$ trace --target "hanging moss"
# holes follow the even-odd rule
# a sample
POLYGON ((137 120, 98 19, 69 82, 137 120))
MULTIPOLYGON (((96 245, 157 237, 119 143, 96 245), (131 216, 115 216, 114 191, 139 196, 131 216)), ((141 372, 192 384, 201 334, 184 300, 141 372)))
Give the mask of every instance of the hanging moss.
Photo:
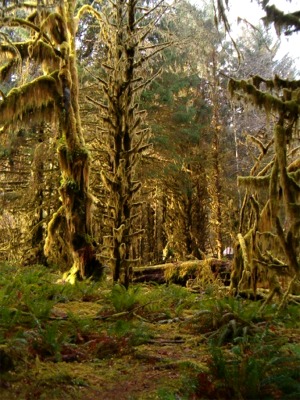
MULTIPOLYGON (((299 112, 299 105, 297 99, 288 101, 284 101, 280 99, 274 95, 259 90, 253 83, 252 79, 247 81, 243 80, 239 81, 234 79, 230 79, 228 87, 231 95, 235 96, 237 92, 241 90, 247 95, 248 95, 253 104, 260 108, 263 108, 268 116, 272 110, 279 113, 289 113, 291 118, 298 118, 299 112)), ((255 77, 256 86, 259 78, 255 77)))
POLYGON ((52 39, 55 44, 60 44, 66 41, 67 39, 67 34, 68 30, 66 26, 66 22, 63 17, 62 15, 61 15, 57 12, 52 12, 48 14, 48 15, 42 22, 41 26, 41 30, 48 33, 49 37, 52 39))
MULTIPOLYGON (((300 210, 299 198, 300 188, 299 180, 300 176, 299 170, 300 166, 298 158, 292 162, 289 161, 298 154, 299 148, 295 147, 295 137, 298 132, 300 89, 300 80, 286 80, 276 76, 272 79, 265 79, 259 76, 254 76, 246 80, 237 80, 231 79, 229 83, 229 91, 233 97, 241 99, 265 111, 267 118, 270 114, 275 122, 274 136, 275 154, 272 161, 267 164, 257 175, 258 166, 272 143, 272 141, 266 146, 257 139, 253 140, 261 152, 251 172, 251 176, 239 178, 239 183, 255 193, 256 197, 250 197, 247 192, 243 205, 242 214, 244 224, 247 209, 251 201, 251 211, 247 222, 250 229, 246 235, 239 235, 238 253, 235 258, 232 285, 235 290, 245 281, 244 272, 247 272, 247 263, 251 276, 251 280, 255 284, 258 269, 263 269, 263 273, 267 273, 270 293, 265 304, 273 298, 276 293, 281 297, 282 292, 278 277, 282 274, 287 274, 291 277, 299 276, 300 268, 299 260, 300 210), (259 200, 266 201, 260 213, 260 205, 259 200), (269 189, 262 193, 261 188, 269 189), (271 170, 271 174, 266 174, 271 170)), ((266 7, 267 1, 265 1, 263 7, 268 10, 267 20, 275 23, 279 31, 285 24, 299 28, 299 15, 293 14, 287 16, 280 12, 274 7, 266 7)), ((240 232, 244 228, 241 223, 240 232)))
POLYGON ((265 175, 267 176, 253 176, 243 177, 239 176, 238 179, 238 184, 243 186, 254 190, 261 189, 265 189, 269 187, 270 179, 270 175, 265 175))
POLYGON ((58 229, 61 224, 64 217, 64 208, 62 205, 57 212, 53 214, 52 218, 48 225, 47 230, 47 236, 44 247, 44 251, 46 256, 48 256, 51 250, 54 241, 54 237, 58 229))
MULTIPOLYGON (((30 59, 35 61, 40 64, 43 63, 48 63, 51 68, 47 72, 53 71, 58 68, 59 64, 59 54, 53 46, 40 39, 29 40, 25 42, 15 42, 11 45, 11 51, 18 53, 15 55, 19 55, 22 60, 30 59)), ((5 45, 1 44, 1 49, 5 50, 5 45)))
POLYGON ((5 65, 0 68, 0 78, 2 82, 8 80, 13 72, 15 68, 18 64, 15 59, 13 59, 5 65))
POLYGON ((277 9, 275 5, 269 6, 267 0, 264 4, 264 8, 267 14, 263 19, 264 23, 268 25, 273 23, 275 28, 278 35, 280 35, 282 30, 289 34, 295 31, 299 31, 300 29, 299 12, 291 13, 285 13, 277 9))
MULTIPOLYGON (((49 76, 42 76, 29 83, 13 89, 7 95, 0 103, 0 123, 5 123, 8 121, 12 122, 16 121, 20 118, 25 119, 28 115, 32 109, 40 110, 42 106, 47 105, 54 102, 57 96, 57 92, 55 79, 49 76)), ((48 118, 51 119, 51 113, 48 118)))
POLYGON ((65 67, 60 68, 59 72, 58 77, 61 82, 63 86, 64 87, 68 87, 70 90, 72 86, 72 79, 71 74, 67 66, 63 66, 65 67))

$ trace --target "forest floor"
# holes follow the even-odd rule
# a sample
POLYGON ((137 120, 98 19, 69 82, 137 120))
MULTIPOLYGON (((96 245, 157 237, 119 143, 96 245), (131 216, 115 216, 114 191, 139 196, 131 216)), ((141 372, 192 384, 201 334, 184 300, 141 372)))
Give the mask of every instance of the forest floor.
POLYGON ((127 291, 121 286, 112 286, 111 281, 95 282, 85 281, 74 284, 56 283, 59 275, 41 266, 21 268, 0 264, 0 400, 58 399, 111 400, 242 399, 300 399, 300 335, 299 304, 289 304, 279 311, 276 302, 261 309, 262 302, 229 297, 226 290, 220 289, 217 282, 194 292, 186 288, 175 285, 138 284, 133 286, 127 291))

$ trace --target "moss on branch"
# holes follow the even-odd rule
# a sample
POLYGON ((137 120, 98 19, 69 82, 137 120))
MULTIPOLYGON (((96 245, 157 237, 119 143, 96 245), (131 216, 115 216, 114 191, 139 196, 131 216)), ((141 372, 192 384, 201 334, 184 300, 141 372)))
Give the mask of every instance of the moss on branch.
MULTIPOLYGON (((30 112, 33 110, 38 113, 41 109, 53 104, 60 99, 55 79, 51 76, 43 76, 17 88, 12 89, 4 99, 0 103, 0 123, 5 124, 8 120, 11 123, 18 121, 20 119, 24 119, 29 116, 30 112)), ((49 112, 48 118, 52 119, 52 112, 49 112)))
POLYGON ((230 79, 228 88, 232 96, 235 96, 237 92, 240 94, 242 91, 245 96, 249 97, 253 104, 259 108, 264 109, 267 115, 272 111, 283 114, 288 114, 288 117, 297 119, 299 115, 299 102, 296 97, 295 100, 291 100, 285 101, 276 96, 258 89, 253 82, 253 79, 249 80, 240 80, 230 79))
POLYGON ((267 176, 251 176, 243 177, 239 176, 238 179, 238 184, 252 189, 265 189, 269 187, 270 179, 270 175, 265 175, 267 176))

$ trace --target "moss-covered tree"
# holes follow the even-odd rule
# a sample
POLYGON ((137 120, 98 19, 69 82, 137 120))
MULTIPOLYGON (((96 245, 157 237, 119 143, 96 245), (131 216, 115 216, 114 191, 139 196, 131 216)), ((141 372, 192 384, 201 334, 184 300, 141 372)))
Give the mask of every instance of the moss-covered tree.
POLYGON ((103 58, 97 72, 93 74, 98 82, 100 95, 88 96, 89 101, 97 107, 100 121, 99 128, 103 141, 100 146, 106 155, 106 166, 103 166, 101 174, 103 183, 106 190, 106 206, 105 222, 108 233, 104 238, 102 257, 111 264, 114 282, 120 282, 128 287, 130 280, 130 271, 132 267, 138 260, 137 251, 139 237, 142 232, 137 221, 140 217, 141 205, 140 193, 141 185, 137 172, 137 166, 143 154, 149 147, 149 131, 145 125, 144 118, 145 112, 139 109, 139 97, 145 86, 155 78, 156 72, 146 74, 146 68, 149 64, 149 59, 169 45, 169 41, 160 41, 156 44, 147 42, 148 36, 155 30, 155 26, 158 20, 167 8, 163 1, 147 4, 141 1, 133 0, 118 0, 99 6, 97 11, 86 5, 81 11, 91 13, 100 24, 100 42, 105 43, 103 51, 103 58))
POLYGON ((252 218, 248 229, 243 233, 246 225, 241 224, 234 266, 232 288, 237 292, 243 284, 247 287, 250 283, 255 292, 259 272, 262 268, 269 276, 269 283, 272 290, 270 296, 281 292, 278 276, 285 275, 298 279, 300 274, 299 245, 300 241, 299 162, 297 138, 299 113, 299 99, 300 85, 299 81, 282 79, 277 76, 273 79, 263 79, 257 75, 247 80, 230 80, 230 90, 233 95, 240 95, 257 107, 263 109, 268 116, 276 114, 275 121, 273 139, 267 143, 263 143, 257 138, 253 139, 262 151, 253 170, 252 176, 240 178, 240 184, 249 188, 252 195, 245 197, 242 213, 243 214, 248 200, 252 207, 252 218), (266 165, 261 165, 261 160, 266 157, 271 146, 274 146, 274 155, 266 165), (267 190, 267 196, 261 195, 267 190))
POLYGON ((66 220, 65 231, 66 243, 69 247, 72 254, 73 264, 66 279, 73 281, 76 273, 82 277, 100 273, 100 264, 96 258, 93 242, 92 231, 92 214, 91 210, 93 201, 89 188, 90 157, 86 148, 82 132, 78 101, 78 80, 76 60, 76 40, 77 18, 75 11, 76 0, 62 0, 32 3, 8 1, 1 11, 2 41, 0 50, 5 59, 1 69, 1 75, 3 79, 21 67, 26 60, 36 71, 35 76, 30 75, 27 81, 18 80, 15 87, 7 93, 1 93, 0 114, 0 121, 5 129, 17 125, 47 120, 55 123, 57 128, 57 148, 61 177, 60 193, 61 199, 61 207, 53 216, 48 226, 48 234, 45 246, 46 253, 51 248, 56 230, 60 227, 62 222, 66 220), (15 41, 14 29, 20 27, 25 31, 27 36, 26 40, 15 41))
MULTIPOLYGON (((229 83, 229 90, 233 96, 239 99, 243 98, 247 102, 264 111, 268 123, 274 124, 273 138, 269 139, 252 136, 251 140, 260 151, 249 177, 239 177, 240 184, 247 187, 247 191, 241 211, 241 222, 236 245, 231 286, 233 294, 250 287, 256 293, 258 280, 262 274, 266 276, 271 290, 267 301, 271 299, 275 293, 282 296, 282 286, 279 280, 280 275, 286 275, 290 277, 292 283, 299 278, 299 238, 300 234, 299 207, 299 167, 297 138, 299 113, 299 80, 280 79, 277 75, 272 79, 253 74, 251 78, 241 80, 231 79, 229 83), (245 211, 247 207, 252 208, 245 219, 245 211)), ((259 2, 267 14, 264 19, 266 24, 274 24, 279 35, 282 30, 288 35, 299 29, 299 12, 286 14, 278 10, 267 1, 259 2)), ((228 1, 218 0, 219 18, 224 24, 226 32, 230 33, 230 26, 227 19, 226 8, 228 1)), ((287 293, 293 286, 287 285, 287 293)))

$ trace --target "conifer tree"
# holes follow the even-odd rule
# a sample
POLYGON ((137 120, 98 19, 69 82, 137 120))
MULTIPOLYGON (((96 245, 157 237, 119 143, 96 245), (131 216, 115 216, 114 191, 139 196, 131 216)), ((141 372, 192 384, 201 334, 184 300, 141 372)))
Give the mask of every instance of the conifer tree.
POLYGON ((139 260, 135 257, 138 238, 143 231, 138 226, 137 221, 140 217, 141 203, 140 195, 141 183, 137 175, 137 166, 143 154, 149 147, 149 131, 145 125, 144 117, 145 113, 139 109, 139 98, 143 90, 156 76, 159 71, 146 74, 146 68, 149 64, 149 60, 171 43, 167 40, 154 44, 147 41, 148 35, 153 34, 157 22, 168 7, 161 1, 147 4, 142 1, 134 0, 115 0, 100 7, 97 11, 88 6, 83 7, 82 12, 92 13, 100 25, 100 41, 106 45, 99 73, 94 75, 100 86, 101 93, 98 97, 89 95, 88 99, 98 108, 100 116, 99 130, 104 141, 100 145, 106 154, 106 169, 103 165, 101 173, 102 181, 106 191, 106 210, 105 219, 109 232, 104 238, 102 257, 107 259, 113 269, 113 282, 121 282, 127 288, 130 282, 131 268, 139 260))
MULTIPOLYGON (((148 108, 148 118, 153 130, 154 160, 151 178, 156 177, 155 183, 160 186, 163 194, 162 199, 165 203, 163 234, 165 249, 182 259, 188 256, 202 257, 208 251, 217 254, 217 236, 220 255, 222 246, 221 231, 225 228, 221 223, 220 210, 224 206, 223 189, 220 184, 223 175, 222 166, 224 152, 229 153, 224 138, 226 129, 223 117, 225 106, 225 93, 224 79, 220 78, 218 67, 221 62, 217 55, 213 61, 214 46, 219 46, 219 38, 213 25, 212 12, 209 8, 200 10, 184 2, 177 6, 172 23, 172 32, 182 39, 181 45, 163 52, 163 73, 142 96, 148 108)), ((153 210, 160 209, 153 203, 153 210)))

